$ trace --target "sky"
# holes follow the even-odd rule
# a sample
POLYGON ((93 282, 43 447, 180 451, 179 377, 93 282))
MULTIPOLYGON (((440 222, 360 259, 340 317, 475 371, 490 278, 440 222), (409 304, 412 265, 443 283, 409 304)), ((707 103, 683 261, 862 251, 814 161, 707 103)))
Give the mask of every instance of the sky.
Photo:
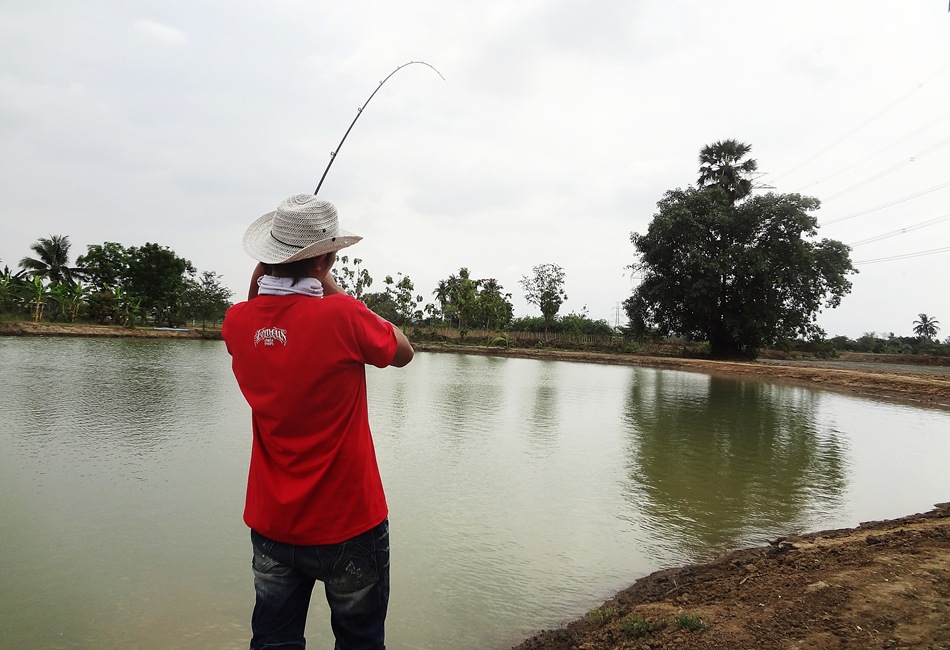
POLYGON ((337 206, 342 227, 365 238, 345 253, 362 259, 380 291, 385 275, 407 274, 428 303, 438 281, 466 266, 475 278, 496 278, 512 296, 516 316, 541 315, 525 301, 519 281, 540 263, 563 267, 568 298, 560 311, 623 324, 622 302, 636 287, 630 232, 645 232, 665 191, 696 184, 699 149, 717 140, 734 139, 750 144, 760 170, 759 191, 798 192, 821 199, 819 236, 849 243, 857 270, 850 295, 817 319, 829 336, 910 335, 920 312, 942 321, 941 340, 950 334, 950 17, 946 0, 801 0, 781 3, 756 0, 525 0, 455 3, 429 0, 332 2, 309 0, 146 2, 131 0, 0 0, 0 264, 14 268, 38 237, 68 235, 74 260, 89 245, 112 241, 131 247, 153 242, 170 248, 201 271, 214 271, 242 299, 254 264, 240 246, 246 226, 291 194, 312 192, 361 105, 389 73, 408 61, 426 61, 401 69, 378 90, 340 149, 319 194, 337 206))

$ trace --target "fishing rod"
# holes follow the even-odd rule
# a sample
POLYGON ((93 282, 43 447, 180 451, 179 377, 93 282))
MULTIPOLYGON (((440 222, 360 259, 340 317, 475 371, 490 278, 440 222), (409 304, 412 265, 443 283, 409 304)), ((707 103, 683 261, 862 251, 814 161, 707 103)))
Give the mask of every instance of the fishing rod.
POLYGON ((397 72, 403 68, 413 64, 422 64, 432 69, 445 81, 444 77, 436 68, 424 61, 410 61, 399 66, 380 82, 361 107, 357 109, 357 113, 344 134, 336 149, 330 153, 330 160, 323 174, 320 179, 316 189, 314 195, 318 194, 323 182, 339 151, 350 132, 363 111, 382 86, 397 72))

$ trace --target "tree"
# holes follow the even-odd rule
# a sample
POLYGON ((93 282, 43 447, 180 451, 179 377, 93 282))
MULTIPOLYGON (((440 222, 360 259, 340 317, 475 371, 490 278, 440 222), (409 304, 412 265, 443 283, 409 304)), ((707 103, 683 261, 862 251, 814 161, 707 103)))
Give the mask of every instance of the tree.
POLYGON ((128 272, 129 260, 129 252, 120 244, 113 242, 105 242, 101 244, 87 245, 87 253, 78 257, 76 262, 92 286, 95 292, 101 292, 122 283, 128 272))
POLYGON ((476 281, 479 288, 475 305, 475 312, 473 326, 488 329, 503 329, 511 322, 513 314, 513 306, 510 301, 511 293, 503 293, 503 287, 494 277, 476 281))
POLYGON ((26 286, 29 303, 32 313, 32 320, 37 323, 42 321, 43 311, 46 304, 46 300, 50 295, 50 291, 48 286, 40 275, 34 275, 32 279, 26 286))
POLYGON ((763 345, 780 338, 813 337, 822 333, 814 322, 822 307, 834 308, 852 287, 846 275, 856 272, 851 264, 848 247, 836 240, 812 241, 817 232, 817 219, 810 213, 819 207, 818 200, 796 194, 765 194, 735 205, 728 194, 717 187, 709 189, 670 190, 657 205, 659 209, 645 234, 631 233, 631 239, 640 259, 630 267, 643 278, 641 284, 624 304, 631 323, 640 323, 643 328, 654 327, 663 335, 678 335, 710 342, 712 356, 753 358, 763 345))
POLYGON ((25 257, 20 260, 19 266, 36 276, 48 278, 53 283, 66 283, 74 281, 80 270, 69 266, 69 251, 71 246, 68 236, 52 235, 48 238, 40 238, 29 247, 36 254, 35 258, 25 257))
POLYGON ((510 293, 505 293, 503 288, 495 278, 479 279, 472 278, 468 267, 461 267, 457 274, 452 274, 448 278, 439 281, 433 294, 440 305, 443 316, 451 319, 460 330, 467 330, 472 328, 493 329, 502 329, 511 321, 513 310, 510 293))
POLYGON ((50 291, 50 295, 60 306, 62 316, 69 322, 74 322, 78 319, 80 311, 90 294, 88 288, 80 282, 77 281, 73 282, 52 285, 50 291))
POLYGON ((335 279, 341 288, 347 293, 362 301, 365 291, 373 284, 373 279, 365 268, 361 268, 362 259, 358 258, 353 259, 354 268, 350 269, 347 265, 349 261, 348 257, 344 255, 340 259, 341 265, 338 272, 334 274, 335 279))
POLYGON ((363 301, 367 307, 378 315, 391 323, 398 324, 400 317, 397 305, 392 295, 384 291, 364 294, 363 301))
POLYGON ((723 189, 734 203, 750 195, 753 185, 749 176, 757 170, 756 160, 742 160, 751 150, 751 146, 731 139, 716 142, 703 148, 699 155, 700 166, 698 184, 699 189, 717 185, 723 189))
POLYGON ((386 286, 384 293, 389 296, 396 310, 397 318, 394 323, 398 325, 406 325, 417 319, 421 319, 422 311, 417 305, 423 302, 422 295, 413 295, 414 285, 409 277, 397 272, 398 280, 388 274, 383 282, 386 286))
POLYGON ((23 270, 14 275, 9 267, 5 266, 2 273, 0 273, 0 313, 6 312, 6 310, 19 304, 20 299, 25 292, 25 282, 23 270))
POLYGON ((545 335, 553 321, 560 307, 568 297, 563 288, 565 276, 563 269, 555 264, 548 263, 533 267, 533 276, 522 276, 521 285, 525 292, 525 298, 528 303, 539 307, 545 321, 545 335))
POLYGON ((478 291, 480 280, 472 279, 468 267, 461 267, 457 274, 451 274, 448 278, 439 281, 433 293, 436 299, 440 303, 443 316, 447 316, 460 330, 467 329, 475 325, 472 321, 477 310, 478 291))
POLYGON ((937 334, 939 330, 939 320, 930 317, 925 313, 920 313, 917 320, 913 321, 913 331, 918 337, 927 339, 932 341, 936 339, 937 334))
POLYGON ((196 272, 190 261, 179 257, 170 248, 151 243, 147 243, 141 247, 131 247, 127 249, 126 291, 140 300, 139 306, 146 316, 151 316, 154 322, 174 326, 183 322, 184 316, 181 309, 188 278, 196 272))
POLYGON ((230 300, 233 295, 233 291, 221 285, 221 275, 210 271, 204 271, 197 280, 190 279, 186 281, 187 287, 184 298, 184 309, 187 316, 195 320, 200 320, 202 329, 205 329, 207 321, 222 318, 231 304, 230 300))

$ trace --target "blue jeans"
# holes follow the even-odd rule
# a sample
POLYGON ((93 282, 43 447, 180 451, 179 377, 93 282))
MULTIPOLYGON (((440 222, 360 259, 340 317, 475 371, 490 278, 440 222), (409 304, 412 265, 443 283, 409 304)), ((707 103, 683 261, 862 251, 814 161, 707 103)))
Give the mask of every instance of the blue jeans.
POLYGON ((390 588, 389 564, 390 556, 388 519, 377 526, 340 544, 301 546, 274 541, 252 530, 251 537, 254 553, 252 565, 255 578, 256 603, 253 612, 251 650, 283 648, 305 648, 304 630, 312 591, 316 580, 323 582, 331 614, 331 626, 336 639, 334 650, 385 650, 384 625, 387 612, 390 588))

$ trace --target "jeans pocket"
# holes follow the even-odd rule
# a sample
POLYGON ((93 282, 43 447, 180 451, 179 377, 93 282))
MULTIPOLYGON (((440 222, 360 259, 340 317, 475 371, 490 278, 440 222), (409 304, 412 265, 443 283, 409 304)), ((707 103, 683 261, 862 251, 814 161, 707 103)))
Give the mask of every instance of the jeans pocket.
POLYGON ((252 568, 255 573, 268 573, 280 562, 269 555, 270 551, 276 546, 277 542, 256 534, 252 533, 252 545, 253 549, 252 568))
POLYGON ((367 539, 364 534, 343 544, 334 562, 328 584, 329 588, 338 593, 350 593, 362 590, 378 581, 379 575, 375 550, 372 535, 367 539))

